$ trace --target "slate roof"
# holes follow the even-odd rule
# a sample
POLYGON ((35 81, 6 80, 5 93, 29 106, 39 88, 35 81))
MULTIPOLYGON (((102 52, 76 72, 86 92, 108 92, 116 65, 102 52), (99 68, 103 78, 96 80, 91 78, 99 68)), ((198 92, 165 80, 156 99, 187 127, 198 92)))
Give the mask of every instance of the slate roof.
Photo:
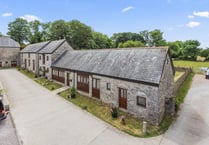
POLYGON ((130 80, 154 84, 159 84, 163 70, 165 60, 168 53, 168 49, 164 48, 134 48, 132 49, 116 49, 94 50, 70 51, 66 53, 60 58, 55 61, 52 65, 52 67, 61 68, 77 71, 86 72, 99 75, 130 80))
POLYGON ((39 53, 49 53, 47 54, 52 53, 60 46, 67 40, 63 39, 61 40, 51 41, 47 46, 42 49, 41 49, 39 53))
POLYGON ((31 44, 27 46, 22 50, 21 49, 21 53, 35 53, 39 51, 47 45, 48 45, 50 41, 46 41, 48 42, 43 42, 39 43, 31 44))
POLYGON ((20 47, 19 43, 7 36, 4 36, 0 37, 0 47, 7 48, 20 48, 20 47))

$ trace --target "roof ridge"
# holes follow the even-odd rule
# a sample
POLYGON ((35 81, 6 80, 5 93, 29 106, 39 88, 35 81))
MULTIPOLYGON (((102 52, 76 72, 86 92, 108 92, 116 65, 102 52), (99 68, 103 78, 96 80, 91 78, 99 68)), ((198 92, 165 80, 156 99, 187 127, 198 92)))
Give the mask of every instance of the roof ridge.
POLYGON ((103 51, 106 50, 104 51, 110 50, 108 51, 115 50, 129 50, 144 49, 167 49, 170 47, 166 46, 161 46, 163 47, 157 46, 159 47, 136 47, 122 48, 112 48, 98 49, 87 49, 75 50, 73 50, 78 52, 81 51, 103 51))

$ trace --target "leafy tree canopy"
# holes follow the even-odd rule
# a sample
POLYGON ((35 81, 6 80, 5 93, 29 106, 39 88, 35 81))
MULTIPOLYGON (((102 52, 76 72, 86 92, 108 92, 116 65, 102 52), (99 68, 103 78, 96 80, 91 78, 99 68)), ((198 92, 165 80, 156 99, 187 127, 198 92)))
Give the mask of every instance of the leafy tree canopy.
POLYGON ((15 21, 9 23, 8 26, 8 32, 7 34, 13 39, 21 44, 25 44, 23 43, 27 42, 25 43, 29 42, 30 29, 29 24, 27 21, 21 18, 17 18, 16 20, 15 18, 15 21))
POLYGON ((123 43, 119 43, 119 46, 117 47, 121 48, 125 48, 138 47, 145 47, 145 43, 144 45, 141 41, 137 41, 129 40, 123 43))

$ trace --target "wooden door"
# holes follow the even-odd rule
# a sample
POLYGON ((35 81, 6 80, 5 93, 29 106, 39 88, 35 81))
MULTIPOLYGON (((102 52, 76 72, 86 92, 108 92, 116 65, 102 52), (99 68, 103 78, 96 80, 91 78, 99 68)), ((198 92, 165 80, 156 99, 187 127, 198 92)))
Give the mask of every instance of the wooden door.
POLYGON ((122 108, 127 109, 127 89, 125 89, 119 88, 119 94, 118 92, 119 96, 119 107, 122 108))
POLYGON ((85 73, 77 72, 77 89, 84 92, 89 93, 89 74, 85 73))
POLYGON ((96 98, 100 99, 100 80, 95 78, 92 78, 92 96, 96 98))

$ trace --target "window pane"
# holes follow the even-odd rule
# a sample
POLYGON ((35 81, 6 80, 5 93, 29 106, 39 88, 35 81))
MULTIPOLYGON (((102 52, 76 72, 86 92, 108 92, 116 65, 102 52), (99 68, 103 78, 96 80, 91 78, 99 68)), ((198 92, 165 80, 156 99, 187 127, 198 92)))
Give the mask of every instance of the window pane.
POLYGON ((144 107, 146 107, 146 98, 138 96, 137 97, 137 105, 144 107))

